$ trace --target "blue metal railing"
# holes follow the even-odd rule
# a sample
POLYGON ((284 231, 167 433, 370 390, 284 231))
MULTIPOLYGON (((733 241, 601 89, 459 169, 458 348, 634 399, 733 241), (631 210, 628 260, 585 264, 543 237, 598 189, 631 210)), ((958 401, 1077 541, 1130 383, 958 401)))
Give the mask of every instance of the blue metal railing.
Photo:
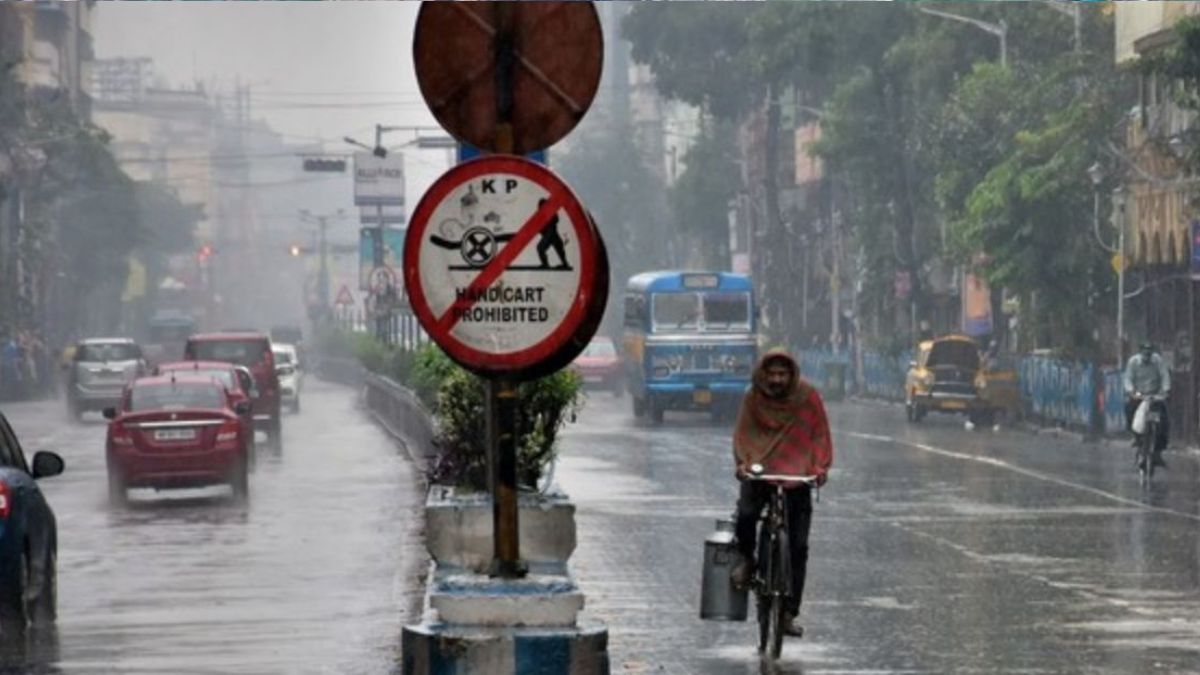
MULTIPOLYGON (((1092 377, 1092 364, 1040 356, 1027 356, 1019 359, 1017 366, 1021 411, 1027 417, 1041 424, 1065 426, 1080 429, 1090 428, 1095 392, 1092 377)), ((845 383, 847 394, 896 401, 903 401, 905 375, 912 356, 910 351, 892 357, 869 349, 862 352, 861 374, 852 353, 847 350, 806 349, 797 351, 803 376, 819 388, 826 386, 829 364, 841 364, 845 369, 845 383)), ((1121 372, 1117 367, 1102 367, 1103 388, 1102 401, 1105 433, 1119 433, 1125 427, 1121 372)))

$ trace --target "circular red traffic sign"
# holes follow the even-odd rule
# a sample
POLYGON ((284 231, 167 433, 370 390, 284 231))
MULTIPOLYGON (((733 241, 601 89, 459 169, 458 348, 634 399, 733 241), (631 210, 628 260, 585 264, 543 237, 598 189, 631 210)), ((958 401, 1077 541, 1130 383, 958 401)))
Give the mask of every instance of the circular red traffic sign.
POLYGON ((555 370, 574 357, 596 330, 596 305, 606 302, 608 277, 607 260, 600 237, 585 209, 568 186, 549 169, 517 156, 488 156, 457 165, 440 177, 423 196, 411 218, 405 241, 404 274, 412 310, 430 337, 454 360, 474 372, 488 376, 533 377, 555 370))
POLYGON ((511 124, 511 145, 502 149, 518 155, 544 149, 566 136, 582 119, 597 93, 603 66, 603 36, 597 11, 592 2, 425 2, 419 10, 414 37, 414 64, 421 93, 438 122, 457 139, 486 150, 502 150, 496 131, 505 120, 511 124), (508 88, 504 91, 497 90, 507 78, 508 88), (501 110, 506 100, 510 110, 501 110))

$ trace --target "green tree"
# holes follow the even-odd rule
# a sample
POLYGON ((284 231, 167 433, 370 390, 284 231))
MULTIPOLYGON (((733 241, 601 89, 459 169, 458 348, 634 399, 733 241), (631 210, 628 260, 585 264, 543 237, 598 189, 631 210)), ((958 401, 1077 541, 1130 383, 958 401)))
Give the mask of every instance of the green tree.
POLYGON ((617 120, 596 118, 588 121, 572 135, 569 150, 563 155, 551 155, 553 164, 591 212, 607 247, 610 263, 610 297, 602 330, 613 334, 620 324, 621 292, 628 277, 639 272, 662 267, 670 262, 669 246, 671 235, 668 225, 665 190, 661 180, 646 167, 633 140, 633 129, 617 120))
POLYGON ((685 169, 670 190, 668 201, 676 230, 692 243, 700 265, 710 269, 728 270, 730 263, 728 241, 728 206, 737 194, 739 169, 736 163, 733 129, 728 123, 706 125, 705 130, 683 157, 685 169))

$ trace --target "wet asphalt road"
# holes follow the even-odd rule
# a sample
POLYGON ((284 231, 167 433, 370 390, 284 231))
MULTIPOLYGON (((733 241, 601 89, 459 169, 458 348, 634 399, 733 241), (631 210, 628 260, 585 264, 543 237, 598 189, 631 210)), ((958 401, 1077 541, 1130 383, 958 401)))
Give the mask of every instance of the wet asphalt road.
POLYGON ((703 540, 713 529, 713 519, 731 513, 735 498, 728 429, 710 425, 704 417, 669 414, 664 428, 653 428, 632 419, 628 401, 597 392, 567 435, 556 478, 578 505, 579 546, 571 564, 587 596, 586 614, 608 623, 613 673, 1200 673, 1200 468, 1193 453, 1168 452, 1169 469, 1146 491, 1138 485, 1129 448, 1011 430, 967 433, 957 417, 932 416, 918 426, 906 425, 900 407, 871 403, 843 403, 830 406, 836 448, 834 469, 816 507, 803 618, 807 637, 785 643, 783 659, 773 668, 760 662, 752 623, 711 623, 698 619, 703 540))
POLYGON ((66 424, 61 401, 4 405, 4 410, 30 456, 37 449, 55 450, 65 457, 66 473, 40 483, 59 520, 59 617, 56 630, 39 632, 18 667, 10 651, 6 672, 74 673, 385 673, 393 671, 398 656, 400 627, 420 615, 416 580, 426 571, 419 506, 423 499, 404 453, 355 406, 353 391, 307 378, 301 414, 285 414, 283 452, 272 454, 260 433, 258 469, 251 477, 249 505, 233 504, 226 487, 160 493, 132 490, 128 509, 112 509, 107 502, 103 454, 104 420, 96 415, 82 424, 66 424))

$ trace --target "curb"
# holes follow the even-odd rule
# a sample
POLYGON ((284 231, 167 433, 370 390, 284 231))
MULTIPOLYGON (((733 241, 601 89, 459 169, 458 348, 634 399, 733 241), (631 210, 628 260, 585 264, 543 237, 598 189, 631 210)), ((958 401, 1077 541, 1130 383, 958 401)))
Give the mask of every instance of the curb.
POLYGON ((402 633, 402 675, 584 675, 608 675, 610 667, 607 649, 608 635, 604 626, 585 623, 573 628, 548 629, 514 628, 501 632, 435 624, 404 627, 402 633))
POLYGON ((402 447, 406 455, 418 472, 420 481, 423 485, 427 483, 427 463, 425 455, 414 452, 412 443, 404 434, 396 429, 386 420, 384 415, 368 407, 364 406, 366 412, 394 441, 402 447))

